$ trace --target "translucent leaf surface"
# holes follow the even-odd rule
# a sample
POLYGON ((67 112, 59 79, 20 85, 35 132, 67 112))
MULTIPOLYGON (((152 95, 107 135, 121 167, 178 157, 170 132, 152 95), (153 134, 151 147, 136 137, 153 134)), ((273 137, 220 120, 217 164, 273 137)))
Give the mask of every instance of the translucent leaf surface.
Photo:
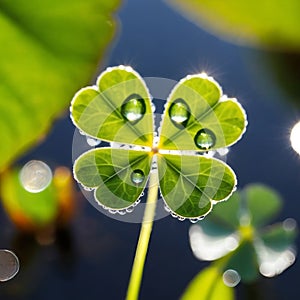
POLYGON ((109 68, 101 74, 97 81, 97 87, 90 87, 80 90, 75 96, 72 102, 71 109, 74 124, 81 130, 90 136, 110 142, 115 141, 121 143, 134 144, 151 147, 153 143, 153 117, 149 93, 142 78, 130 67, 119 66, 117 67, 109 68))
POLYGON ((267 224, 271 219, 275 217, 282 207, 282 203, 280 195, 272 189, 266 186, 258 184, 254 184, 246 187, 244 191, 245 198, 247 202, 247 207, 250 214, 251 220, 252 225, 258 227, 264 224, 267 224))
POLYGON ((49 128, 56 116, 66 107, 77 89, 90 80, 96 68, 115 32, 115 23, 111 16, 119 4, 119 0, 94 0, 80 1, 62 0, 28 1, 18 0, 14 1, 6 0, 1 0, 0 7, 0 42, 2 46, 0 50, 0 134, 2 145, 0 151, 0 170, 4 168, 14 159, 39 139, 49 128))
POLYGON ((219 201, 224 200, 229 197, 236 185, 236 179, 234 173, 227 165, 220 161, 200 156, 172 155, 165 154, 158 156, 158 167, 161 193, 168 207, 180 217, 195 218, 206 215, 211 209, 213 204, 212 201, 219 201))
POLYGON ((226 300, 234 300, 234 290, 223 283, 222 274, 218 269, 212 266, 205 269, 198 274, 191 282, 180 299, 183 300, 221 300, 219 299, 226 300))
POLYGON ((148 176, 150 171, 152 158, 150 152, 131 150, 107 148, 98 148, 85 153, 77 159, 74 165, 74 175, 77 181, 85 187, 89 189, 95 189, 95 198, 103 207, 111 209, 123 209, 128 207, 138 200, 146 184, 148 176))
POLYGON ((226 1, 218 0, 168 0, 169 3, 173 5, 189 17, 208 30, 217 34, 222 37, 238 43, 244 43, 259 46, 268 47, 272 49, 276 48, 288 50, 300 50, 299 22, 300 14, 300 4, 298 0, 280 0, 276 1, 268 0, 256 0, 248 1, 230 0, 226 1))
POLYGON ((244 131, 246 126, 246 117, 243 109, 235 99, 228 99, 224 95, 222 98, 222 91, 218 84, 210 77, 205 74, 188 76, 180 81, 175 87, 171 93, 166 104, 163 122, 160 137, 159 148, 174 150, 193 150, 205 152, 205 151, 229 146, 233 144, 240 138, 244 131))

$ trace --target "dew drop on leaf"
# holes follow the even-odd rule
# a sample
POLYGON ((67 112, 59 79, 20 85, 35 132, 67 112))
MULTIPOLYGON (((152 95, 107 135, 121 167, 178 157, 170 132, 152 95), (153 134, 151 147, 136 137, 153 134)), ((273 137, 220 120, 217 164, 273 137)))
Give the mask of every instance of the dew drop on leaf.
POLYGON ((92 147, 98 146, 101 142, 101 140, 95 139, 88 136, 86 136, 86 140, 88 145, 92 147))
POLYGON ((207 129, 200 129, 195 136, 194 141, 197 147, 201 149, 202 150, 208 150, 212 148, 215 145, 216 139, 215 135, 211 130, 207 129))
POLYGON ((20 181, 25 190, 32 193, 37 193, 42 191, 47 188, 50 183, 52 179, 52 174, 51 170, 48 165, 41 161, 36 160, 32 160, 25 164, 21 170, 20 175, 20 181))
POLYGON ((138 97, 140 96, 136 95, 136 97, 132 97, 132 96, 127 100, 125 100, 125 101, 121 108, 121 113, 126 120, 133 123, 138 121, 144 116, 146 109, 146 105, 144 99, 138 97))
POLYGON ((169 115, 172 122, 176 125, 186 125, 190 116, 190 113, 189 108, 185 101, 182 99, 176 99, 172 104, 169 109, 169 115))
POLYGON ((133 183, 137 185, 141 184, 144 180, 145 176, 143 171, 141 170, 138 169, 134 170, 131 174, 131 179, 133 183))
POLYGON ((17 257, 12 251, 8 250, 1 249, 0 252, 0 282, 2 282, 7 281, 11 279, 18 273, 19 269, 19 261, 17 257))

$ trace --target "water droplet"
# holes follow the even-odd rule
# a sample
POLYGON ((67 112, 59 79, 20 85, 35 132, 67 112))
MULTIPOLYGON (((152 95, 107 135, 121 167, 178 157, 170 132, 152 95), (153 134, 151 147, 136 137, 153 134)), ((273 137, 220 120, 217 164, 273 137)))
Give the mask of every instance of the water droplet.
POLYGON ((21 170, 20 175, 20 181, 25 190, 32 193, 37 193, 42 191, 47 188, 50 183, 52 179, 52 174, 51 170, 48 165, 41 161, 33 160, 25 164, 21 170))
POLYGON ((167 212, 170 212, 171 211, 169 207, 165 205, 164 208, 167 212))
POLYGON ((0 282, 2 282, 7 281, 11 279, 18 273, 19 269, 19 261, 17 257, 12 251, 8 250, 1 249, 0 252, 0 282))
POLYGON ((144 181, 145 177, 145 176, 142 170, 137 169, 135 170, 131 173, 131 179, 134 184, 138 185, 140 184, 144 181))
POLYGON ((202 150, 206 150, 210 149, 215 145, 216 139, 215 135, 211 130, 207 129, 202 129, 198 131, 194 139, 196 146, 202 150))
POLYGON ((140 120, 144 115, 146 111, 146 107, 144 99, 138 95, 131 95, 124 103, 121 108, 121 113, 125 119, 127 119, 129 122, 134 123, 140 120))
POLYGON ((176 125, 181 125, 185 126, 190 116, 190 110, 188 106, 184 100, 182 99, 176 99, 172 104, 169 109, 169 115, 172 122, 176 125))
POLYGON ((98 146, 101 142, 101 140, 95 139, 88 136, 86 136, 86 140, 88 145, 92 147, 98 146))
POLYGON ((82 186, 84 190, 89 192, 93 190, 92 188, 84 186, 82 186))
POLYGON ((224 284, 228 286, 229 287, 233 287, 237 286, 241 279, 241 278, 238 272, 232 269, 227 269, 223 274, 223 280, 224 284))
POLYGON ((185 219, 185 217, 178 216, 178 220, 180 221, 184 221, 185 219))
POLYGON ((190 222, 194 224, 198 222, 200 220, 197 218, 193 218, 189 220, 191 221, 190 222))
POLYGON ((126 214, 126 210, 124 209, 122 210, 117 210, 117 213, 120 215, 125 215, 126 214))
POLYGON ((127 214, 128 213, 132 213, 134 209, 132 206, 127 208, 126 209, 127 214))
POLYGON ((108 211, 110 212, 108 213, 115 214, 117 213, 117 210, 109 209, 108 211))

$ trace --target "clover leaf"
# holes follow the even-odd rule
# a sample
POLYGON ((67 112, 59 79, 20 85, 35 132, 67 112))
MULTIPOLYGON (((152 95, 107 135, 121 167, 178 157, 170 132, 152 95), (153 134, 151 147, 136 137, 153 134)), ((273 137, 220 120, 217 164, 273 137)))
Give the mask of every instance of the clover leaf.
POLYGON ((110 67, 100 75, 96 85, 81 89, 73 98, 70 110, 73 123, 83 133, 94 138, 112 143, 110 147, 95 148, 81 155, 74 163, 74 178, 86 188, 94 190, 95 199, 105 208, 120 211, 137 204, 144 189, 153 166, 157 165, 161 193, 166 205, 172 214, 182 219, 186 218, 193 219, 201 218, 209 213, 215 203, 227 199, 235 189, 236 179, 234 172, 227 164, 215 158, 210 158, 203 155, 208 151, 230 146, 240 139, 246 127, 246 117, 243 109, 236 99, 230 99, 223 95, 220 86, 210 77, 205 74, 190 75, 181 80, 171 92, 166 103, 161 125, 158 131, 158 140, 154 132, 154 114, 149 91, 140 75, 129 66, 110 67), (123 143, 125 147, 115 147, 123 143))
POLYGON ((293 219, 289 219, 271 226, 263 227, 270 219, 275 217, 280 210, 282 202, 281 198, 275 191, 270 188, 260 184, 253 184, 248 186, 241 191, 234 193, 229 200, 214 208, 213 212, 203 221, 194 225, 190 229, 190 241, 192 250, 196 257, 202 260, 215 261, 215 265, 223 272, 228 269, 236 270, 239 274, 243 282, 250 282, 256 279, 260 273, 267 277, 272 277, 281 273, 294 263, 296 254, 293 244, 296 236, 296 223, 293 219))

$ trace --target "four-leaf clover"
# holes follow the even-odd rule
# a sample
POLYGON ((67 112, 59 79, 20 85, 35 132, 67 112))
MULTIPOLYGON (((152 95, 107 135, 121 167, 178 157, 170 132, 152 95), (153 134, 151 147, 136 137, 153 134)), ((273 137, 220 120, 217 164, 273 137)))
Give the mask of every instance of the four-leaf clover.
POLYGON ((103 208, 119 211, 136 205, 145 187, 153 165, 157 165, 160 190, 166 205, 172 213, 180 218, 196 219, 207 215, 217 202, 227 199, 235 189, 236 179, 235 174, 229 166, 220 160, 202 155, 209 151, 230 146, 240 139, 246 128, 246 117, 243 109, 236 99, 230 99, 223 95, 220 86, 210 77, 205 74, 190 75, 181 80, 172 90, 167 100, 157 139, 154 129, 154 114, 150 94, 142 78, 131 67, 119 66, 106 69, 98 78, 96 86, 92 86, 81 89, 73 98, 70 110, 73 122, 80 131, 91 137, 111 143, 110 147, 95 148, 81 155, 74 163, 74 178, 86 188, 93 189, 95 198, 103 208), (114 147, 122 143, 123 147, 114 147))
POLYGON ((234 193, 227 202, 215 208, 213 212, 202 222, 194 225, 190 229, 190 240, 192 249, 196 257, 202 260, 215 261, 215 265, 223 272, 228 269, 236 270, 240 274, 242 281, 249 282, 254 280, 258 277, 259 273, 267 277, 272 277, 281 273, 295 262, 296 252, 293 244, 296 237, 296 222, 292 219, 287 219, 281 223, 277 223, 270 226, 264 226, 280 211, 282 204, 281 198, 275 190, 260 184, 252 184, 240 191, 234 193))

